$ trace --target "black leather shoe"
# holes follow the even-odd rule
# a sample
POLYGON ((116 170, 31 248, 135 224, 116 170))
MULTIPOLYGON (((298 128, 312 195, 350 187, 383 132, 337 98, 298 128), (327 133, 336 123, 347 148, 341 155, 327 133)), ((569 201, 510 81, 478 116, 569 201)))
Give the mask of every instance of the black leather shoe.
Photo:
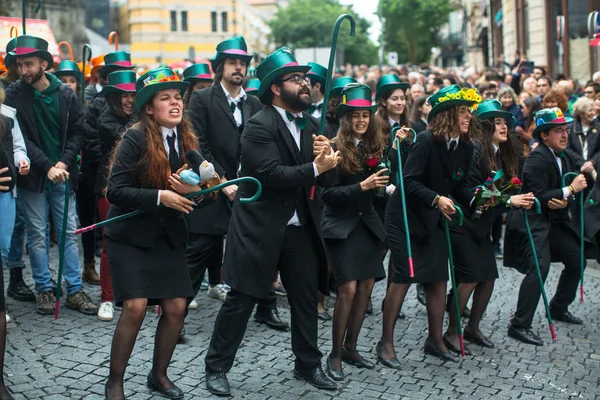
POLYGON ((258 322, 267 324, 270 327, 280 330, 286 331, 290 329, 288 324, 280 319, 278 313, 277 309, 272 309, 262 313, 255 313, 254 319, 258 322))
POLYGON ((335 381, 343 381, 344 377, 343 371, 342 367, 339 371, 336 371, 331 365, 331 360, 330 355, 328 358, 327 356, 326 367, 326 371, 327 375, 333 379, 335 381))
POLYGON ((324 321, 330 321, 332 319, 328 312, 324 311, 326 312, 320 313, 318 313, 318 319, 324 321))
POLYGON ((378 342, 377 346, 376 347, 376 351, 379 362, 383 365, 389 368, 395 369, 399 369, 401 368, 401 364, 397 358, 398 357, 394 357, 390 359, 384 359, 382 355, 381 354, 381 342, 378 342))
POLYGON ((353 365, 358 368, 374 369, 375 365, 371 362, 362 357, 355 357, 348 352, 343 346, 342 351, 341 358, 342 362, 344 362, 353 365))
POLYGON ((23 268, 9 268, 10 275, 9 284, 7 290, 7 295, 12 298, 18 301, 25 302, 35 302, 36 298, 33 292, 28 288, 23 279, 22 274, 23 268))
POLYGON ((465 329, 463 333, 464 333, 464 339, 470 342, 486 348, 495 348, 495 346, 486 336, 482 339, 480 339, 471 334, 468 330, 465 329))
POLYGON ((542 346, 544 344, 540 337, 535 334, 531 329, 515 327, 509 324, 508 332, 508 336, 524 343, 538 346, 542 346))
MULTIPOLYGON (((451 351, 459 355, 463 355, 460 348, 455 346, 444 336, 443 341, 447 348, 451 351)), ((469 356, 473 354, 472 353, 465 345, 465 356, 469 356)))
POLYGON ((417 284, 417 300, 424 306, 426 306, 426 292, 425 288, 423 284, 417 284))
POLYGON ((303 370, 296 368, 293 371, 293 375, 298 379, 305 380, 313 386, 319 389, 330 390, 335 390, 338 388, 336 383, 324 373, 320 365, 319 365, 309 370, 303 370))
POLYGON ((207 390, 213 394, 220 396, 229 396, 231 392, 230 386, 225 372, 217 372, 206 369, 205 373, 205 378, 206 386, 207 390))
POLYGON ((558 312, 554 311, 551 309, 550 313, 553 320, 572 324, 581 325, 583 324, 583 320, 575 316, 568 311, 569 310, 562 312, 558 312))
POLYGON ((428 341, 430 340, 426 340, 424 347, 424 353, 430 355, 437 357, 443 360, 444 361, 455 362, 459 362, 459 359, 454 354, 449 351, 450 352, 443 352, 434 346, 428 341))
POLYGON ((372 301, 370 299, 366 310, 366 314, 372 315, 373 313, 372 301))
POLYGON ((153 377, 152 372, 150 372, 147 379, 147 386, 151 389, 157 391, 167 398, 172 399, 184 399, 184 394, 182 390, 176 386, 169 388, 168 389, 164 387, 153 377))

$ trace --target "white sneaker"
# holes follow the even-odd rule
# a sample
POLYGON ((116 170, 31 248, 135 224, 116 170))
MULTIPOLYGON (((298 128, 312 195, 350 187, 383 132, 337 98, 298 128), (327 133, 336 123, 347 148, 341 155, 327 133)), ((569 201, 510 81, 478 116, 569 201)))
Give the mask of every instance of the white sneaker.
POLYGON ((188 305, 188 309, 191 310, 195 310, 199 308, 199 306, 196 300, 192 300, 190 304, 188 305))
POLYGON ((222 301, 225 301, 228 290, 227 289, 223 284, 218 284, 220 285, 209 286, 208 292, 208 296, 222 301))
POLYGON ((6 322, 7 324, 11 322, 12 320, 8 313, 5 314, 6 318, 6 322))
POLYGON ((112 321, 114 312, 113 303, 111 302, 102 302, 99 308, 97 315, 99 320, 104 321, 112 321))

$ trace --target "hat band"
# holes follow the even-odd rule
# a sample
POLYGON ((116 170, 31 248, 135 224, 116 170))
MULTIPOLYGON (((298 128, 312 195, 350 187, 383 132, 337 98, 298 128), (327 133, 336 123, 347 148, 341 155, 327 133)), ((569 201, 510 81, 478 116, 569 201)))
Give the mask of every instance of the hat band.
POLYGON ((371 101, 364 99, 352 99, 354 100, 347 101, 345 104, 349 106, 358 107, 369 107, 372 105, 371 101))
POLYGON ((282 66, 284 67, 299 66, 299 63, 295 61, 288 63, 282 66))
POLYGON ((36 48, 22 47, 18 47, 20 48, 15 48, 15 51, 14 51, 17 56, 22 55, 24 55, 39 51, 44 51, 36 48))
POLYGON ((221 53, 235 55, 239 55, 248 56, 248 54, 246 51, 239 49, 227 49, 229 50, 225 50, 221 53))
POLYGON ((130 91, 135 92, 136 90, 136 84, 134 83, 120 83, 122 84, 117 84, 113 85, 114 87, 124 91, 130 91))
POLYGON ((207 79, 212 79, 212 76, 209 74, 197 74, 199 75, 190 76, 189 78, 207 79))
POLYGON ((106 65, 122 66, 123 67, 131 67, 133 66, 131 62, 132 61, 118 61, 114 62, 106 65))
POLYGON ((536 125, 539 126, 545 124, 552 124, 563 123, 567 123, 566 119, 563 117, 561 118, 557 118, 553 120, 547 122, 542 119, 544 118, 538 118, 536 122, 536 125))

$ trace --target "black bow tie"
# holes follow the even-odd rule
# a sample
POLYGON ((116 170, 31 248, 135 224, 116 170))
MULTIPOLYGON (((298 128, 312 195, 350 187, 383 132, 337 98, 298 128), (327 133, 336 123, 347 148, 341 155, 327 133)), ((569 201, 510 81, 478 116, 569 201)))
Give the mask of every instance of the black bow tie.
POLYGON ((311 115, 317 110, 322 111, 323 105, 323 103, 321 103, 317 105, 316 104, 312 104, 308 109, 307 112, 311 115))
POLYGON ((563 158, 565 155, 564 151, 558 152, 557 152, 553 150, 553 154, 556 156, 554 157, 563 158))

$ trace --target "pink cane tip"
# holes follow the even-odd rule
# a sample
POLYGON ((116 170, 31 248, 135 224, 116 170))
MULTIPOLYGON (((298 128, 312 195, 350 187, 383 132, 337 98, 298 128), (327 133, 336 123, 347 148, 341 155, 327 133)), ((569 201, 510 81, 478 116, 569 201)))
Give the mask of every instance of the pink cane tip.
POLYGON ((584 303, 584 287, 582 286, 580 286, 580 303, 584 303))
POLYGON ((55 311, 54 316, 55 320, 58 319, 59 311, 60 300, 57 299, 55 303, 55 311))
POLYGON ((408 258, 409 268, 409 272, 410 278, 414 278, 414 269, 412 257, 410 257, 408 258))
POLYGON ((312 186, 310 190, 310 194, 309 196, 310 200, 313 200, 314 198, 315 191, 316 187, 314 186, 312 186))
POLYGON ((551 336, 552 336, 552 340, 555 341, 557 340, 557 338, 554 328, 553 324, 548 325, 550 326, 551 336))
POLYGON ((463 335, 459 335, 459 339, 461 352, 461 355, 463 358, 466 357, 465 351, 465 347, 464 342, 463 335))

